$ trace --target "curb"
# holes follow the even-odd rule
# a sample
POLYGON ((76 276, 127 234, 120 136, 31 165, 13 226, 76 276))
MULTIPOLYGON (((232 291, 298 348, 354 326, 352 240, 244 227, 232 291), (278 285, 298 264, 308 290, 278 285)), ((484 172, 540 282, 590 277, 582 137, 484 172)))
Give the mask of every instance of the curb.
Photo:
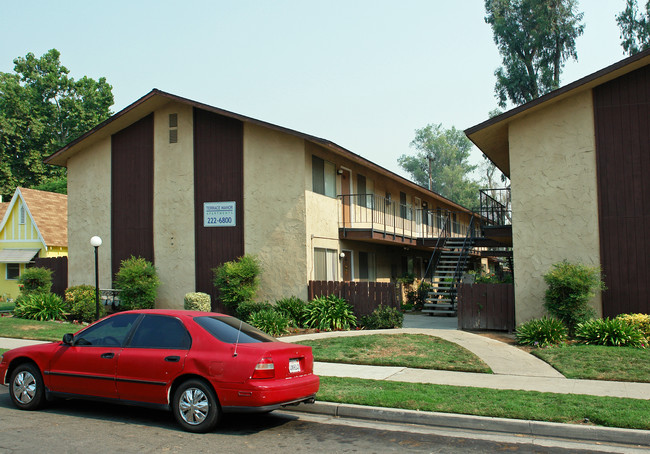
POLYGON ((316 401, 314 404, 285 408, 286 411, 319 414, 334 417, 369 420, 394 423, 410 424, 434 427, 471 430, 489 432, 495 432, 536 437, 567 439, 600 443, 616 443, 629 446, 650 447, 650 431, 634 429, 625 429, 597 426, 575 425, 558 423, 477 416, 398 409, 316 401))

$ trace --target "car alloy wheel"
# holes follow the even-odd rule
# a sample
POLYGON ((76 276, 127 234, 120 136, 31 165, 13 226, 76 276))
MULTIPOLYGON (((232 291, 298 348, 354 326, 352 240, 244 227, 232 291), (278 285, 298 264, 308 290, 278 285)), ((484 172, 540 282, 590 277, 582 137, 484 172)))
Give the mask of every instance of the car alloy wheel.
POLYGON ((205 381, 192 379, 182 383, 175 391, 172 403, 172 408, 177 422, 186 430, 193 432, 207 432, 214 428, 218 422, 221 413, 216 395, 211 387, 205 381))
POLYGON ((44 403, 44 384, 40 372, 36 366, 28 362, 17 367, 12 373, 10 381, 10 392, 11 398, 15 405, 20 408, 26 410, 33 410, 38 408, 44 403))

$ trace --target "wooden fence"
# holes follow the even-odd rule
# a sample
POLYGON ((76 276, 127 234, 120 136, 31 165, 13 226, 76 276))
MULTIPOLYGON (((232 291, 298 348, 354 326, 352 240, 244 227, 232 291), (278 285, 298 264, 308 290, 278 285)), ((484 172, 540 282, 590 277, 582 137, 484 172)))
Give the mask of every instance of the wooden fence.
POLYGON ((39 258, 35 258, 34 266, 38 267, 47 268, 52 271, 52 285, 51 292, 65 298, 65 291, 68 285, 68 257, 62 256, 63 257, 39 258))
POLYGON ((515 328, 514 284, 460 284, 458 290, 458 328, 465 330, 491 330, 512 332, 515 328))
POLYGON ((325 296, 333 294, 348 301, 353 306, 355 314, 358 317, 371 314, 381 304, 386 306, 400 308, 396 296, 395 284, 389 283, 365 282, 348 282, 326 281, 309 281, 308 294, 309 300, 319 296, 325 296))

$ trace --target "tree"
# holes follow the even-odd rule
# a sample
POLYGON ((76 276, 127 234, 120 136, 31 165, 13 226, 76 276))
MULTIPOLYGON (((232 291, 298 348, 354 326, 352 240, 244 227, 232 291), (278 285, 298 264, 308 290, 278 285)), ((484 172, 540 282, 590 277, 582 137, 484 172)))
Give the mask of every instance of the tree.
POLYGON ((472 145, 463 132, 453 127, 449 129, 444 129, 441 124, 430 124, 421 129, 416 130, 415 138, 410 145, 417 150, 416 156, 402 155, 398 160, 398 164, 405 170, 410 173, 414 182, 435 192, 459 204, 472 209, 478 206, 478 183, 470 179, 468 175, 475 170, 477 166, 469 164, 468 160, 472 145))
POLYGON ((113 103, 112 88, 103 77, 96 81, 87 77, 76 80, 68 76, 69 70, 60 63, 60 53, 55 49, 51 49, 38 59, 32 53, 14 59, 14 73, 0 73, 0 193, 5 196, 12 196, 16 186, 33 187, 52 179, 65 177, 65 169, 44 165, 43 159, 110 116, 109 108, 113 103))
POLYGON ((528 102, 559 87, 561 71, 566 60, 570 58, 577 60, 575 39, 583 33, 584 27, 581 23, 584 14, 576 12, 577 0, 485 0, 486 15, 485 20, 492 28, 495 42, 502 56, 502 66, 495 71, 496 78, 495 91, 500 106, 505 108, 508 100, 517 105, 528 102))
POLYGON ((639 14, 636 0, 627 0, 625 10, 615 17, 620 30, 622 40, 621 44, 624 50, 628 55, 632 55, 650 47, 650 1, 647 1, 645 6, 646 14, 639 14))

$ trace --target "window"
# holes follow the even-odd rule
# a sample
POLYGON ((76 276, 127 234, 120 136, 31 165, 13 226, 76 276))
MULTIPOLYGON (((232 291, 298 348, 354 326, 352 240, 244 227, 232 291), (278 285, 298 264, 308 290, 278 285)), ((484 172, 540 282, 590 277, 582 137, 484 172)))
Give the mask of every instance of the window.
POLYGON ((316 156, 312 156, 312 170, 313 192, 332 197, 336 197, 336 172, 335 165, 316 156))
POLYGON ((20 202, 19 209, 19 224, 21 224, 21 225, 26 223, 26 213, 25 206, 21 203, 20 202))
POLYGON ((191 338, 181 321, 173 317, 158 315, 146 315, 138 326, 128 347, 141 348, 177 349, 184 350, 190 349, 191 344, 191 338))
POLYGON ((9 280, 15 280, 19 278, 20 274, 20 264, 16 263, 7 263, 6 266, 6 279, 9 280))
POLYGON ((373 203, 374 189, 373 180, 369 180, 363 175, 357 173, 357 194, 359 195, 358 204, 360 206, 368 208, 374 208, 373 203))
POLYGON ((334 281, 338 279, 338 250, 318 248, 314 248, 314 279, 321 281, 334 281))
POLYGON ((74 345, 79 346, 119 347, 123 345, 135 321, 139 318, 140 314, 123 314, 108 318, 92 326, 75 336, 74 341, 74 345))
POLYGON ((201 316, 193 319, 208 332, 217 339, 225 343, 238 343, 242 344, 249 343, 272 342, 277 342, 276 339, 246 323, 236 318, 227 316, 201 316))
POLYGON ((359 252, 359 280, 373 282, 376 280, 375 263, 375 254, 366 252, 359 252))

